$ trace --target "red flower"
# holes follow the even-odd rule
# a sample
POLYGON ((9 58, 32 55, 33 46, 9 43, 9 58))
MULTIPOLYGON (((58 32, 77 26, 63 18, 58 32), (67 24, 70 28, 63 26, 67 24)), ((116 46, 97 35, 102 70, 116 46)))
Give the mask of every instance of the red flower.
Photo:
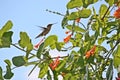
POLYGON ((72 35, 71 33, 70 35, 68 35, 65 39, 64 37, 64 42, 67 43, 70 39, 72 35))
POLYGON ((57 60, 55 60, 51 63, 49 64, 51 65, 49 65, 52 70, 56 70, 54 69, 59 65, 60 61, 59 60, 60 56, 59 56, 55 59, 57 60))
POLYGON ((119 17, 120 19, 120 8, 118 8, 114 13, 114 17, 118 19, 119 17))
POLYGON ((88 58, 92 55, 93 56, 95 52, 96 46, 95 44, 92 48, 91 50, 90 48, 90 50, 86 52, 85 57, 88 58))
POLYGON ((78 18, 74 21, 78 23, 80 22, 80 18, 78 18))

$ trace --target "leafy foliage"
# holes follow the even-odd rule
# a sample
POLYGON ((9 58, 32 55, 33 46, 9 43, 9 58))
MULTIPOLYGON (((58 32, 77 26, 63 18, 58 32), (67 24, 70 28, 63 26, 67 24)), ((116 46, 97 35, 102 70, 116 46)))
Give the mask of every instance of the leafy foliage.
MULTIPOLYGON (((66 8, 66 14, 65 14, 61 23, 62 28, 65 29, 69 30, 67 37, 65 37, 64 42, 62 41, 59 42, 58 37, 57 35, 50 35, 40 44, 38 49, 34 49, 33 45, 31 40, 26 32, 20 32, 20 39, 18 42, 19 45, 15 44, 13 44, 12 39, 13 32, 9 30, 11 29, 13 25, 11 21, 9 20, 0 30, 0 48, 4 48, 8 47, 13 46, 25 52, 27 54, 24 56, 16 56, 12 58, 12 62, 14 66, 18 67, 25 66, 34 65, 33 69, 30 71, 30 75, 37 66, 40 70, 39 73, 38 78, 45 78, 45 77, 49 80, 53 79, 54 80, 58 80, 58 76, 61 75, 63 78, 63 80, 103 80, 102 76, 104 71, 106 74, 106 79, 108 80, 112 80, 113 78, 113 74, 114 68, 117 69, 120 64, 120 44, 120 16, 119 18, 120 12, 120 8, 119 8, 114 12, 117 14, 111 14, 112 10, 117 6, 119 7, 119 3, 120 3, 118 0, 105 0, 106 3, 101 5, 97 11, 95 7, 90 8, 89 6, 97 2, 101 2, 97 0, 71 0, 67 3, 66 8), (60 52, 65 52, 69 54, 65 56, 59 56, 51 57, 50 52, 52 50, 56 50, 60 52), (85 23, 80 20, 87 20, 85 23), (75 21, 78 20, 80 21, 75 21), (31 52, 33 51, 34 53, 31 52)), ((0 78, 1 80, 6 79, 11 79, 14 74, 11 68, 12 64, 11 64, 10 60, 6 59, 4 62, 7 64, 6 68, 6 72, 4 75, 1 66, 0 69, 0 78)), ((61 13, 58 14, 63 16, 61 13)))
POLYGON ((26 48, 26 58, 28 58, 30 52, 33 48, 33 46, 29 37, 26 32, 20 32, 20 36, 19 45, 20 46, 23 48, 26 48))
POLYGON ((17 57, 13 57, 12 60, 13 64, 18 67, 22 66, 26 63, 23 56, 15 56, 17 57))
POLYGON ((12 43, 12 39, 11 39, 13 32, 12 31, 8 31, 12 28, 13 24, 10 20, 1 28, 3 29, 0 29, 0 48, 9 47, 10 47, 11 43, 12 43))

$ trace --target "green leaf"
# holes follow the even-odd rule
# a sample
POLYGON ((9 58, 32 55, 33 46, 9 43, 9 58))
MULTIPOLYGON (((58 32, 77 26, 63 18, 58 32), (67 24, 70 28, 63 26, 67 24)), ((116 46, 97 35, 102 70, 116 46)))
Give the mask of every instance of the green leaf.
POLYGON ((37 52, 37 57, 40 58, 41 54, 41 53, 43 50, 44 43, 42 43, 39 47, 39 48, 37 52))
POLYGON ((67 25, 68 20, 66 16, 65 16, 62 21, 62 25, 61 23, 63 30, 64 28, 64 26, 67 25))
POLYGON ((77 65, 83 67, 84 65, 84 61, 83 56, 80 56, 76 64, 77 65))
POLYGON ((2 73, 3 73, 1 66, 0 67, 0 80, 4 80, 3 77, 2 73))
POLYGON ((87 8, 89 5, 94 3, 98 1, 99 0, 82 0, 83 4, 83 7, 87 8))
POLYGON ((78 39, 82 39, 83 35, 84 34, 78 33, 76 33, 75 38, 78 39))
POLYGON ((57 41, 58 40, 56 35, 50 35, 52 36, 48 36, 45 40, 44 43, 44 47, 50 46, 56 43, 57 41))
POLYGON ((104 37, 102 38, 98 38, 98 44, 102 44, 105 39, 104 37))
POLYGON ((66 14, 63 19, 61 24, 63 29, 64 29, 64 28, 68 23, 67 15, 68 16, 69 15, 69 11, 67 9, 66 14))
POLYGON ((117 26, 118 25, 118 21, 117 20, 113 21, 107 22, 107 26, 117 26))
POLYGON ((89 9, 84 9, 80 11, 79 12, 79 18, 88 18, 91 14, 91 10, 89 9))
POLYGON ((111 7, 114 3, 114 1, 119 1, 117 0, 105 0, 111 7))
POLYGON ((57 42, 56 44, 56 48, 59 52, 61 49, 61 47, 62 49, 65 43, 63 42, 57 42))
POLYGON ((11 63, 10 60, 7 59, 3 61, 5 62, 5 63, 11 67, 11 63))
POLYGON ((67 9, 72 9, 77 7, 81 7, 83 5, 82 0, 70 0, 67 5, 67 9))
POLYGON ((68 20, 74 20, 78 18, 88 18, 91 14, 91 10, 89 9, 83 9, 83 10, 75 12, 73 12, 69 15, 67 16, 68 20))
POLYGON ((93 31, 96 31, 94 30, 99 31, 99 24, 97 20, 96 22, 92 23, 92 26, 91 27, 93 31))
POLYGON ((23 56, 15 56, 17 57, 13 57, 12 60, 13 64, 18 67, 22 66, 26 63, 23 56))
POLYGON ((63 78, 65 80, 71 80, 71 78, 72 74, 70 73, 66 74, 65 75, 63 78))
POLYGON ((119 44, 116 50, 115 49, 113 56, 115 57, 113 59, 114 63, 114 67, 117 68, 120 64, 120 46, 119 44))
POLYGON ((40 66, 40 70, 39 73, 38 78, 42 78, 47 74, 48 70, 48 64, 44 63, 40 66))
POLYGON ((78 10, 77 12, 73 12, 67 16, 67 19, 70 20, 74 20, 80 17, 79 16, 78 10))
POLYGON ((6 68, 7 70, 5 75, 4 76, 5 79, 11 79, 13 77, 14 73, 11 72, 11 70, 10 66, 6 66, 6 68))
POLYGON ((67 63, 69 63, 73 62, 74 58, 74 54, 71 54, 68 56, 67 63))
POLYGON ((8 21, 7 22, 2 28, 1 30, 0 28, 0 38, 1 38, 5 31, 6 33, 8 31, 12 28, 13 24, 10 20, 8 21))
POLYGON ((47 76, 47 80, 52 80, 52 78, 49 70, 48 69, 47 76))
POLYGON ((104 51, 105 53, 109 51, 105 48, 105 47, 97 45, 98 51, 104 51))
POLYGON ((27 59, 30 52, 33 48, 33 46, 31 42, 31 40, 27 34, 26 32, 20 32, 20 36, 19 45, 20 46, 23 48, 26 48, 27 51, 26 54, 27 52, 26 57, 27 59))
POLYGON ((56 44, 51 44, 50 47, 52 50, 56 48, 56 44))
MULTIPOLYGON (((100 17, 101 19, 103 17, 107 10, 107 6, 104 4, 102 4, 99 11, 100 17)), ((108 11, 108 13, 109 13, 109 12, 108 11)))
POLYGON ((11 31, 7 32, 4 32, 4 33, 1 38, 0 41, 0 48, 10 47, 10 46, 12 42, 12 38, 13 32, 11 31))
POLYGON ((111 58, 109 66, 106 73, 107 80, 112 80, 113 76, 113 60, 111 58))
MULTIPOLYGON (((84 29, 78 26, 73 26, 74 27, 74 31, 77 32, 86 32, 84 29)), ((66 28, 70 30, 72 30, 72 26, 73 25, 67 25, 66 28)))

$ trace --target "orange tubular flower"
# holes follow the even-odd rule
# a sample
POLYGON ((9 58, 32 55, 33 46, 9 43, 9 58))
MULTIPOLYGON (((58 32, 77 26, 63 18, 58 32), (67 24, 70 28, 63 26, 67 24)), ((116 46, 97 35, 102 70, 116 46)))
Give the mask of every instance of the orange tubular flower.
POLYGON ((39 48, 39 47, 41 43, 42 42, 40 42, 33 47, 38 48, 39 48))
POLYGON ((41 41, 34 46, 35 48, 39 48, 39 47, 43 41, 44 39, 44 37, 41 41))
POLYGON ((120 8, 118 8, 114 13, 114 17, 118 19, 119 17, 120 19, 120 8))
POLYGON ((64 42, 67 43, 70 39, 72 35, 71 33, 70 35, 68 35, 65 39, 64 37, 64 42))
POLYGON ((54 69, 59 65, 60 61, 59 60, 60 56, 59 56, 55 59, 57 60, 55 60, 51 63, 49 64, 51 65, 49 65, 52 70, 56 70, 54 69))
POLYGON ((90 48, 90 50, 86 52, 85 57, 88 58, 92 55, 93 56, 95 52, 96 46, 95 44, 92 48, 91 50, 90 48))

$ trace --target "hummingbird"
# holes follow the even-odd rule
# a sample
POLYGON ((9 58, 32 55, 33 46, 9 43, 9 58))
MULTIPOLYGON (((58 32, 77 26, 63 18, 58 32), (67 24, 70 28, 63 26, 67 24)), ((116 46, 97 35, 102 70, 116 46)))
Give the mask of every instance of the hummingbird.
POLYGON ((57 24, 55 23, 51 24, 48 24, 47 27, 37 26, 39 27, 43 29, 43 30, 39 35, 35 37, 35 39, 41 37, 42 36, 46 36, 49 32, 51 29, 52 25, 57 24))

